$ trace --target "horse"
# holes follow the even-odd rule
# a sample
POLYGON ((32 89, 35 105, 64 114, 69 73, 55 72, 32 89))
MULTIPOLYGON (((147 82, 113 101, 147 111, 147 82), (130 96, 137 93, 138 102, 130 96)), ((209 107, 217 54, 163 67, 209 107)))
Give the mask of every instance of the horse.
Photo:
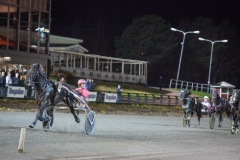
POLYGON ((198 127, 200 126, 200 122, 201 114, 202 104, 199 102, 198 102, 197 98, 190 96, 191 94, 191 92, 185 89, 183 89, 180 91, 180 95, 179 97, 182 102, 182 108, 184 113, 183 118, 183 126, 189 125, 188 126, 189 128, 190 124, 190 119, 193 115, 195 111, 198 118, 198 127), (191 113, 191 116, 188 115, 191 113))
POLYGON ((48 79, 47 78, 43 72, 41 64, 35 63, 31 65, 30 69, 27 73, 27 77, 25 81, 25 85, 30 86, 35 86, 36 96, 35 98, 39 106, 39 107, 38 111, 34 120, 29 126, 30 128, 34 128, 37 122, 37 120, 43 121, 43 126, 45 131, 48 131, 52 126, 54 117, 53 113, 54 107, 57 104, 62 101, 67 104, 77 123, 80 123, 80 119, 76 114, 73 106, 74 96, 74 95, 69 92, 65 89, 58 90, 58 93, 57 91, 57 87, 59 83, 64 86, 70 90, 72 89, 65 83, 57 82, 56 83, 48 79))
POLYGON ((213 88, 212 91, 211 104, 210 113, 209 111, 210 121, 210 128, 213 129, 214 127, 216 114, 219 113, 219 123, 218 127, 220 128, 222 126, 223 118, 222 114, 225 112, 229 118, 230 114, 230 113, 228 105, 226 105, 226 103, 224 99, 219 96, 218 91, 217 89, 213 88))
POLYGON ((237 133, 239 129, 240 113, 240 102, 239 104, 240 98, 240 90, 238 89, 234 89, 232 93, 232 95, 229 102, 228 103, 230 106, 230 112, 232 116, 231 125, 231 132, 232 134, 237 133))

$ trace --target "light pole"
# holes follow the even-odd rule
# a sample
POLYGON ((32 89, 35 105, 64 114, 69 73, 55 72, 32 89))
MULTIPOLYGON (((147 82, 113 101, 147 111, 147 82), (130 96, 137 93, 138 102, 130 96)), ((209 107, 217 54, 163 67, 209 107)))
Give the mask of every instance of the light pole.
POLYGON ((184 32, 180 30, 173 28, 170 29, 173 31, 177 31, 183 33, 183 40, 181 44, 182 44, 181 52, 180 57, 178 69, 177 76, 176 85, 175 83, 175 88, 177 88, 179 76, 180 69, 182 57, 183 50, 185 38, 186 34, 191 33, 199 34, 201 32, 199 31, 192 31, 184 32))
POLYGON ((209 69, 208 84, 208 88, 207 92, 209 93, 210 85, 210 79, 211 71, 212 57, 214 43, 219 42, 227 43, 229 41, 227 40, 220 40, 212 41, 208 39, 206 39, 199 37, 199 40, 202 41, 206 41, 211 42, 211 46, 212 44, 211 49, 210 64, 209 69))

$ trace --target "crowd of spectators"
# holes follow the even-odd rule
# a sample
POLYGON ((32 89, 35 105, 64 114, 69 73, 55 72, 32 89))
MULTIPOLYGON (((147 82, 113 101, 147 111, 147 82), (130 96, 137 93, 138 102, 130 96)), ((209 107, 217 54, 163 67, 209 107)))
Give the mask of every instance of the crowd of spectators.
POLYGON ((0 79, 0 97, 6 97, 7 95, 7 91, 9 86, 26 86, 24 85, 25 77, 24 75, 20 76, 19 70, 15 70, 13 69, 10 71, 9 71, 4 68, 1 70, 0 79))

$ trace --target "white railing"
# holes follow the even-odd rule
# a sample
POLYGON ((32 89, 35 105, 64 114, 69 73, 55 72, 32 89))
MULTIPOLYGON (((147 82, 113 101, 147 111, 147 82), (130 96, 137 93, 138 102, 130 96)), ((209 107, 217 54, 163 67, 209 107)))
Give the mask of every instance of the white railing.
POLYGON ((54 66, 53 68, 53 72, 54 71, 60 70, 59 69, 68 71, 72 73, 74 77, 88 78, 100 80, 104 80, 127 83, 132 83, 137 84, 135 83, 147 84, 146 79, 147 78, 143 75, 134 75, 118 73, 114 72, 98 71, 91 70, 85 69, 75 68, 59 66, 54 66))
MULTIPOLYGON (((177 88, 186 89, 198 91, 205 92, 209 91, 208 90, 208 84, 198 83, 186 81, 178 80, 178 81, 175 79, 171 79, 170 82, 169 88, 177 88)), ((210 87, 211 89, 211 84, 210 87)))

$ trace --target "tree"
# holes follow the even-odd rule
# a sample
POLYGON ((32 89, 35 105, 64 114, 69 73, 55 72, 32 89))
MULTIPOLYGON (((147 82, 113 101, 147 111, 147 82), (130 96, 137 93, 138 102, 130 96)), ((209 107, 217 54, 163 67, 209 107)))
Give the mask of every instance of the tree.
MULTIPOLYGON (((214 84, 220 81, 226 81, 230 83, 235 84, 240 83, 236 80, 240 77, 240 72, 234 68, 239 65, 238 61, 239 61, 238 55, 239 47, 239 39, 237 31, 235 27, 231 25, 229 20, 223 20, 220 24, 213 22, 213 20, 208 18, 204 18, 200 17, 193 20, 194 21, 185 20, 181 22, 178 28, 185 31, 190 30, 199 30, 200 34, 199 36, 213 41, 227 39, 229 43, 215 43, 213 51, 211 77, 211 84, 214 84)), ((180 79, 190 81, 201 83, 207 83, 209 71, 209 67, 211 51, 211 42, 204 42, 200 41, 195 37, 189 35, 185 42, 180 79)))
POLYGON ((148 15, 141 18, 137 19, 130 25, 125 29, 121 37, 122 38, 117 37, 115 38, 116 56, 123 58, 141 60, 149 61, 150 64, 158 62, 163 59, 168 57, 169 58, 173 51, 176 46, 176 39, 170 30, 170 24, 161 18, 155 15, 148 15))

